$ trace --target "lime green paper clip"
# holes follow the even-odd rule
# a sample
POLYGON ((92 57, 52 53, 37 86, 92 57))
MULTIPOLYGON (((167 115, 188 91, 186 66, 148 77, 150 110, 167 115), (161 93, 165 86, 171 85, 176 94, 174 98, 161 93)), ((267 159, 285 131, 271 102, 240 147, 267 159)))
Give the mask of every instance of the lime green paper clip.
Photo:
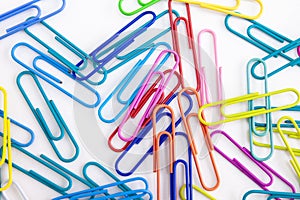
MULTIPOLYGON (((211 200, 215 200, 217 199, 212 196, 207 192, 199 187, 195 185, 192 185, 193 189, 202 194, 206 197, 211 200)), ((179 191, 180 199, 182 200, 186 200, 185 194, 184 192, 186 187, 185 183, 184 186, 183 184, 179 191)))
POLYGON ((136 14, 147 8, 160 1, 161 0, 152 0, 146 3, 143 3, 142 0, 137 0, 137 4, 138 3, 140 7, 139 6, 136 10, 130 11, 125 11, 123 8, 123 4, 124 0, 119 0, 118 7, 121 13, 127 16, 131 16, 136 14))
POLYGON ((198 117, 201 123, 208 126, 213 126, 233 121, 247 118, 256 116, 273 112, 293 107, 299 104, 300 100, 300 95, 298 91, 296 89, 292 88, 287 88, 279 90, 278 90, 262 94, 260 94, 257 92, 241 96, 228 99, 203 105, 204 106, 201 106, 198 113, 198 117), (246 103, 249 101, 255 100, 257 99, 269 97, 277 95, 283 94, 286 93, 294 93, 297 97, 297 99, 292 103, 285 105, 277 107, 271 107, 270 109, 262 108, 255 110, 246 111, 237 113, 229 114, 225 113, 225 109, 226 107, 241 103, 246 103), (217 107, 215 106, 220 106, 221 113, 224 117, 224 119, 217 121, 212 122, 208 122, 204 119, 202 117, 202 112, 206 109, 212 107, 217 107))

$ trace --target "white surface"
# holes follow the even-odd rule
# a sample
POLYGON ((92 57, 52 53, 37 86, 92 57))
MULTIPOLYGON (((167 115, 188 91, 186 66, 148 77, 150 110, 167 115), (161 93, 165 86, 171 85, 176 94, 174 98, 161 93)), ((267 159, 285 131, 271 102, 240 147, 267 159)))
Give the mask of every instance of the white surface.
MULTIPOLYGON (((87 1, 79 0, 77 1, 68 1, 65 10, 61 13, 46 21, 53 27, 88 53, 134 18, 123 16, 118 10, 117 1, 107 1, 91 0, 87 1)), ((216 32, 218 41, 219 62, 223 69, 223 77, 225 94, 226 98, 232 97, 246 93, 246 64, 253 57, 263 57, 265 53, 228 32, 224 25, 224 15, 222 14, 202 9, 191 5, 194 32, 195 36, 204 28, 210 28, 216 32)), ((11 48, 18 42, 25 41, 38 46, 35 42, 24 33, 20 32, 1 41, 0 52, 1 67, 0 80, 0 85, 7 89, 9 97, 9 116, 27 125, 33 129, 36 135, 36 141, 28 149, 36 155, 44 153, 57 161, 45 136, 18 89, 15 82, 16 76, 24 69, 14 62, 10 55, 11 48)), ((300 5, 299 0, 291 0, 287 2, 278 0, 268 1, 264 0, 264 13, 258 21, 292 39, 298 38, 300 31, 299 21, 300 17, 299 11, 300 5)), ((240 199, 245 192, 251 189, 259 189, 253 183, 216 153, 215 156, 221 180, 220 188, 210 193, 218 199, 227 200, 240 199)), ((79 174, 83 165, 87 162, 93 160, 95 156, 89 154, 84 147, 89 144, 83 144, 80 135, 84 135, 76 125, 74 115, 73 102, 50 87, 45 86, 49 98, 54 99, 64 118, 81 147, 81 152, 79 157, 75 162, 62 165, 79 174)), ((14 169, 13 178, 23 189, 29 199, 49 199, 60 195, 27 176, 14 169)), ((289 157, 287 153, 275 151, 273 158, 266 162, 293 183, 297 191, 299 191, 298 179, 289 165, 289 157)), ((299 89, 299 76, 298 67, 288 69, 279 76, 270 79, 269 86, 270 91, 276 89, 288 87, 294 87, 299 89)), ((227 124, 222 128, 242 145, 249 147, 247 120, 227 124)), ((33 169, 39 169, 33 162, 14 152, 13 160, 29 168, 33 165, 33 169)), ((151 191, 156 194, 155 174, 149 173, 141 174, 148 179, 151 191)), ((148 9, 159 13, 167 8, 167 1, 162 1, 148 9)), ((97 88, 103 100, 110 89, 106 84, 97 88)), ((114 127, 107 128, 98 120, 100 128, 106 137, 114 127)), ((103 154, 108 154, 111 150, 107 148, 106 143, 98 143, 103 149, 103 154)), ((181 5, 176 5, 175 9, 182 13, 185 8, 181 5)), ((71 192, 84 188, 76 183, 71 192)), ((164 199, 168 196, 168 188, 164 188, 164 199)), ((194 170, 194 183, 199 184, 194 170)), ((13 191, 9 191, 8 195, 12 195, 11 199, 18 199, 13 196, 13 191)), ((279 184, 274 189, 285 189, 279 184)), ((115 81, 114 76, 108 76, 110 80, 115 81)), ((168 19, 164 18, 164 24, 168 24, 168 19)), ((99 176, 94 171, 95 179, 99 176)), ((103 183, 99 177, 99 183, 103 183)), ((12 132, 13 137, 17 134, 12 132)))

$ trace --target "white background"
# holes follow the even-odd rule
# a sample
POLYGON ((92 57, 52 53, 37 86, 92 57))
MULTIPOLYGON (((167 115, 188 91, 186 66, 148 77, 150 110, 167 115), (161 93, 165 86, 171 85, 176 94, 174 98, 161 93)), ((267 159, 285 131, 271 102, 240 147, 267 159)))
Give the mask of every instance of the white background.
MULTIPOLYGON (((92 50, 129 22, 133 17, 124 16, 118 11, 117 1, 79 0, 75 1, 68 1, 65 9, 61 13, 46 21, 71 41, 87 52, 92 50)), ((191 6, 192 20, 195 37, 204 27, 214 30, 217 35, 219 62, 223 69, 223 85, 226 98, 246 94, 246 64, 252 58, 256 57, 261 58, 265 53, 228 32, 224 25, 224 15, 203 9, 196 6, 191 6)), ((0 51, 1 62, 0 85, 7 89, 9 97, 9 116, 27 125, 33 129, 36 135, 36 141, 28 149, 36 155, 43 153, 58 161, 41 129, 18 89, 15 82, 17 75, 24 69, 13 61, 9 52, 15 43, 25 41, 38 46, 34 41, 25 34, 21 32, 1 40, 0 51)), ((264 0, 264 12, 258 21, 265 25, 294 40, 298 38, 300 33, 299 18, 300 2, 296 0, 284 1, 277 0, 269 1, 264 0)), ((220 187, 211 193, 215 198, 225 200, 240 199, 245 192, 251 189, 259 188, 215 152, 215 157, 220 175, 221 181, 220 187)), ((81 147, 80 157, 74 163, 62 165, 80 175, 84 163, 99 158, 85 149, 90 144, 83 144, 82 135, 86 134, 79 131, 75 123, 73 102, 50 87, 46 85, 48 97, 54 99, 64 118, 81 147)), ((13 180, 21 186, 29 199, 49 199, 60 195, 18 171, 13 169, 13 180)), ((299 192, 298 180, 289 163, 290 158, 287 153, 275 151, 274 156, 267 162, 291 182, 299 192)), ((298 67, 293 67, 269 80, 269 90, 291 87, 299 88, 298 81, 298 67)), ((227 124, 222 128, 243 146, 249 147, 247 120, 227 124)), ((19 155, 19 152, 14 151, 13 160, 28 169, 38 169, 36 163, 19 155)), ((147 173, 142 175, 148 179, 151 190, 155 197, 156 191, 155 174, 147 173)), ((162 1, 148 9, 158 13, 167 9, 167 1, 162 1)), ((97 88, 103 100, 107 94, 108 88, 106 84, 97 88)), ((110 152, 106 144, 98 142, 104 154, 110 152)), ((102 184, 107 181, 102 180, 95 171, 93 174, 98 183, 102 184)), ((183 5, 174 4, 174 8, 181 13, 184 9, 183 5)), ((12 199, 18 199, 13 190, 9 190, 8 195, 12 199)), ((1 11, 7 10, 11 2, 5 1, 5 6, 1 6, 1 11)), ((84 189, 81 185, 75 183, 73 191, 84 189)), ((273 189, 283 190, 286 188, 279 183, 273 189)), ((113 76, 109 76, 110 81, 118 80, 116 72, 113 76)), ((169 192, 168 188, 163 188, 165 200, 169 192)), ((199 184, 194 170, 194 183, 199 184)), ((110 132, 103 128, 103 134, 107 136, 110 132)), ((12 130, 12 137, 18 137, 17 133, 12 130)), ((164 24, 168 24, 168 19, 164 18, 164 24)), ((99 128, 103 125, 99 120, 99 128)), ((63 183, 58 177, 58 182, 63 183)), ((199 199, 200 195, 194 198, 199 199)))

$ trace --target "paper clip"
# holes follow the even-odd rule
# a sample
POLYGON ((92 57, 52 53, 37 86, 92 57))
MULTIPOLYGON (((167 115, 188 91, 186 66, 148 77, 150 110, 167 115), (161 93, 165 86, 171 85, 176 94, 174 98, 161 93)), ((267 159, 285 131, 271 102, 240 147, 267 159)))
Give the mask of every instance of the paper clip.
MULTIPOLYGON (((153 146, 149 148, 145 154, 142 157, 134 166, 130 171, 126 172, 122 171, 119 166, 121 162, 134 146, 140 144, 140 143, 143 139, 149 133, 152 128, 153 121, 150 121, 141 131, 139 134, 128 146, 121 154, 117 159, 115 163, 115 168, 118 174, 122 176, 128 176, 133 174, 141 164, 145 161, 148 156, 153 154, 153 146)), ((190 96, 184 93, 182 94, 188 99, 189 105, 185 112, 186 116, 191 110, 193 106, 193 101, 190 96)), ((161 112, 157 114, 157 119, 156 117, 157 123, 163 117, 167 117, 171 118, 171 114, 167 112, 161 112)), ((176 93, 164 104, 169 104, 176 98, 178 94, 176 93)), ((163 142, 164 143, 167 138, 168 137, 163 135, 160 140, 160 146, 163 142)), ((164 130, 167 132, 171 132, 172 130, 172 123, 164 130)), ((182 119, 180 117, 175 123, 175 128, 181 123, 182 119)))
MULTIPOLYGON (((215 200, 217 199, 212 196, 207 192, 199 187, 195 185, 192 185, 192 188, 198 192, 202 194, 206 197, 211 200, 215 200)), ((184 186, 183 184, 179 191, 179 193, 181 200, 188 200, 185 195, 184 192, 186 188, 186 187, 185 183, 184 186)))
MULTIPOLYGON (((24 29, 25 33, 28 35, 47 49, 47 52, 53 56, 68 68, 73 71, 70 74, 74 73, 80 77, 81 77, 85 76, 81 72, 81 70, 85 70, 90 62, 92 64, 95 69, 97 66, 97 64, 93 62, 92 58, 91 57, 88 53, 86 53, 65 37, 48 24, 44 21, 41 21, 40 24, 42 25, 48 30, 52 33, 55 34, 54 39, 66 49, 62 52, 64 52, 68 51, 80 59, 82 63, 79 67, 63 56, 62 55, 62 54, 58 52, 47 44, 41 39, 37 36, 28 30, 28 28, 24 29)), ((103 78, 99 81, 96 82, 89 79, 85 80, 90 84, 95 85, 99 85, 103 83, 106 79, 107 78, 107 74, 106 70, 103 70, 102 75, 103 73, 103 78)), ((78 79, 78 77, 75 78, 78 79)))
POLYGON ((280 125, 284 120, 290 120, 291 122, 294 126, 296 130, 298 135, 300 135, 300 129, 294 119, 288 116, 284 116, 279 119, 277 124, 277 128, 282 139, 284 143, 292 158, 290 161, 290 162, 296 173, 299 178, 300 178, 300 166, 298 161, 293 150, 292 149, 282 131, 282 129, 280 125))
POLYGON ((299 93, 296 89, 292 88, 285 88, 287 89, 283 89, 270 92, 264 94, 260 94, 257 92, 237 97, 215 102, 201 106, 199 110, 198 115, 200 122, 207 126, 214 126, 219 124, 233 121, 243 119, 273 112, 293 107, 299 104, 300 100, 300 95, 299 93), (262 98, 266 98, 266 97, 285 93, 289 93, 290 92, 294 93, 297 97, 297 100, 294 102, 290 104, 284 105, 279 107, 275 107, 268 109, 264 108, 257 110, 246 111, 238 113, 230 114, 226 114, 224 110, 226 106, 234 105, 235 104, 257 99, 262 98), (209 107, 213 107, 215 106, 220 106, 220 108, 221 112, 225 119, 221 120, 212 122, 207 122, 202 116, 203 111, 207 108, 209 107))
POLYGON ((258 190, 250 190, 244 194, 242 198, 242 200, 246 200, 248 196, 250 196, 251 194, 255 194, 270 195, 265 199, 268 200, 269 200, 281 198, 298 199, 300 198, 300 193, 294 193, 284 192, 274 191, 258 190))
POLYGON ((298 46, 297 51, 298 56, 300 57, 300 46, 298 46))
POLYGON ((100 96, 98 92, 91 87, 85 83, 78 81, 76 82, 78 83, 85 88, 90 92, 95 95, 96 99, 95 103, 89 104, 91 103, 86 102, 78 97, 74 96, 72 92, 69 92, 61 87, 63 82, 59 79, 47 72, 42 69, 38 65, 38 61, 43 61, 49 64, 60 71, 64 74, 71 79, 76 81, 76 77, 74 74, 70 74, 70 70, 51 58, 37 49, 27 43, 21 42, 22 43, 18 43, 12 48, 11 53, 12 58, 19 64, 23 67, 39 77, 40 78, 61 92, 74 100, 84 106, 89 108, 93 108, 97 106, 100 102, 100 96), (32 67, 26 64, 18 58, 16 57, 15 52, 19 47, 24 48, 24 47, 32 52, 37 54, 38 55, 34 57, 32 61, 32 67))
POLYGON ((281 180, 284 183, 290 188, 292 192, 295 192, 295 189, 293 185, 278 173, 265 163, 264 162, 255 160, 251 155, 250 151, 244 147, 241 146, 235 141, 229 135, 223 131, 219 130, 216 130, 211 133, 211 137, 212 137, 219 134, 222 135, 237 148, 246 156, 257 166, 263 171, 270 180, 266 182, 265 182, 259 178, 261 177, 255 175, 255 174, 237 159, 235 158, 231 158, 227 155, 220 149, 214 145, 215 150, 223 157, 248 177, 255 183, 260 187, 265 190, 269 190, 267 188, 273 184, 274 176, 281 180))
MULTIPOLYGON (((132 178, 121 181, 115 182, 101 186, 96 187, 91 189, 84 190, 72 193, 62 196, 54 198, 52 199, 54 200, 67 199, 65 198, 72 199, 79 199, 85 197, 89 197, 103 194, 108 192, 108 189, 110 189, 114 187, 118 187, 127 183, 140 182, 142 182, 143 183, 145 187, 142 189, 140 190, 146 193, 150 193, 152 192, 148 191, 148 184, 146 180, 144 178, 140 177, 135 177, 137 178, 132 178)), ((123 199, 132 199, 132 194, 137 192, 133 190, 131 191, 123 192, 119 192, 114 195, 110 196, 97 197, 96 199, 100 199, 104 200, 112 199, 113 197, 120 196, 128 197, 123 199)))
POLYGON ((38 173, 33 170, 27 170, 22 167, 22 166, 15 163, 12 163, 12 166, 16 169, 27 175, 32 178, 38 181, 48 187, 61 194, 66 194, 66 190, 67 192, 72 186, 72 180, 65 174, 56 168, 46 162, 42 159, 34 155, 28 151, 14 144, 12 144, 12 147, 29 157, 36 161, 40 164, 64 178, 65 181, 66 179, 67 185, 65 186, 61 186, 46 178, 42 175, 38 173))
MULTIPOLYGON (((138 61, 135 65, 125 77, 115 88, 108 96, 103 102, 100 106, 98 111, 98 115, 101 120, 106 123, 110 123, 114 122, 119 119, 129 106, 134 99, 138 91, 142 84, 142 83, 138 84, 136 89, 132 91, 132 94, 125 100, 121 98, 122 95, 124 91, 125 91, 129 84, 134 78, 140 70, 149 59, 153 53, 157 50, 157 48, 165 47, 171 49, 171 48, 167 43, 161 42, 163 43, 158 43, 153 46, 150 50, 148 54, 142 59, 138 61), (124 105, 122 109, 112 118, 107 118, 104 116, 105 112, 103 110, 112 99, 116 94, 118 102, 124 105)), ((160 62, 156 69, 159 70, 162 65, 166 62, 170 55, 167 54, 164 59, 160 62)), ((147 77, 146 75, 144 79, 147 77)))
POLYGON ((203 134, 207 148, 208 148, 210 160, 215 174, 216 179, 216 183, 213 187, 209 187, 204 183, 200 168, 200 164, 199 164, 197 156, 198 152, 196 146, 194 142, 192 131, 189 120, 193 117, 197 117, 197 113, 190 113, 187 115, 184 114, 182 100, 181 101, 182 95, 183 93, 187 93, 187 91, 188 91, 194 95, 196 95, 195 96, 197 100, 197 104, 200 108, 201 104, 201 101, 197 91, 194 89, 189 87, 181 90, 178 95, 178 105, 180 109, 180 112, 181 116, 191 147, 192 153, 196 167, 198 175, 198 177, 203 188, 208 191, 212 191, 218 188, 220 181, 219 176, 212 151, 213 151, 213 147, 207 127, 200 124, 203 134))
POLYGON ((119 0, 118 5, 119 11, 124 15, 129 16, 134 15, 151 6, 156 3, 160 1, 161 0, 151 0, 148 2, 147 3, 143 3, 142 0, 137 0, 137 1, 140 6, 140 7, 135 10, 131 11, 125 11, 123 8, 123 1, 125 0, 119 0))
POLYGON ((199 92, 201 85, 199 67, 197 57, 197 53, 196 48, 194 42, 193 28, 192 27, 191 16, 189 4, 185 4, 186 8, 187 16, 187 18, 180 16, 181 17, 176 17, 175 20, 173 19, 172 8, 172 1, 174 0, 168 0, 169 16, 172 35, 172 37, 173 49, 177 52, 180 59, 179 62, 179 70, 181 77, 182 88, 184 88, 185 87, 183 70, 182 63, 181 53, 180 52, 179 35, 177 26, 180 21, 184 21, 186 30, 189 47, 192 51, 193 59, 193 66, 195 69, 196 85, 195 89, 199 92))
POLYGON ((39 124, 45 134, 55 153, 60 160, 64 162, 71 162, 75 160, 78 156, 79 154, 79 147, 77 143, 65 122, 55 104, 53 100, 49 100, 44 91, 36 76, 32 73, 28 71, 25 71, 20 73, 17 77, 17 83, 18 87, 24 98, 31 110, 39 124), (49 109, 59 128, 60 132, 59 136, 54 136, 54 135, 49 128, 49 127, 44 117, 39 108, 35 108, 30 99, 26 93, 21 83, 21 78, 25 75, 31 76, 41 94, 49 109), (74 153, 71 158, 67 158, 63 157, 59 151, 55 142, 57 142, 65 137, 65 133, 69 137, 70 141, 74 147, 75 152, 74 153))
MULTIPOLYGON (((255 127, 255 122, 254 117, 252 117, 248 118, 249 127, 249 131, 250 147, 251 154, 256 160, 263 161, 270 159, 273 154, 274 150, 273 136, 272 127, 272 120, 271 113, 266 113, 265 117, 266 121, 266 128, 263 132, 258 132, 255 127), (260 137, 267 136, 265 135, 269 134, 270 144, 270 150, 269 154, 264 157, 258 157, 254 151, 253 144, 254 144, 253 139, 253 134, 260 137)), ((247 93, 251 95, 251 88, 250 73, 251 69, 250 65, 254 62, 260 62, 263 66, 265 78, 264 81, 264 92, 268 94, 268 88, 267 67, 264 61, 255 57, 248 62, 247 67, 247 93)), ((270 110, 271 108, 270 96, 265 97, 265 107, 263 107, 267 110, 270 110)), ((248 104, 248 110, 250 111, 255 110, 254 108, 253 101, 249 99, 248 104)))
MULTIPOLYGON (((188 152, 187 150, 188 156, 188 162, 182 159, 180 159, 176 160, 173 164, 173 173, 170 173, 170 177, 171 199, 176 199, 177 197, 177 182, 176 178, 177 172, 177 167, 179 164, 183 165, 184 169, 185 179, 185 184, 183 184, 188 186, 183 188, 186 192, 187 199, 193 200, 192 175, 192 155, 190 146, 188 138, 186 134, 182 132, 177 132, 176 131, 175 136, 181 136, 185 137, 186 141, 188 145, 188 152)), ((184 191, 181 192, 184 193, 184 191)))
POLYGON ((2 99, 3 111, 3 121, 2 138, 3 138, 1 150, 0 149, 1 155, 0 166, 3 166, 6 160, 7 160, 8 166, 8 178, 7 185, 6 183, 3 187, 1 184, 0 192, 8 189, 11 185, 13 180, 12 175, 12 144, 11 139, 10 124, 10 120, 8 117, 8 105, 7 94, 6 90, 2 87, 0 85, 0 92, 1 90, 3 101, 2 99), (7 159, 6 158, 7 155, 7 159))
POLYGON ((238 0, 236 1, 236 5, 231 7, 220 5, 208 3, 202 2, 195 0, 175 0, 177 1, 186 3, 193 4, 197 5, 203 8, 212 10, 223 13, 232 15, 238 17, 248 19, 256 19, 260 17, 263 11, 263 2, 262 4, 261 0, 252 0, 254 1, 258 4, 260 8, 258 13, 257 14, 252 16, 233 11, 239 8, 240 4, 240 0, 238 0))
MULTIPOLYGON (((34 142, 35 136, 34 132, 28 127, 19 122, 15 120, 10 118, 11 117, 6 117, 10 120, 10 124, 13 124, 27 132, 30 136, 30 138, 28 142, 24 143, 18 141, 12 138, 11 137, 11 142, 21 147, 27 147, 29 146, 34 142)), ((0 109, 0 117, 3 118, 4 116, 4 111, 0 109)), ((3 137, 3 133, 1 132, 0 131, 0 136, 3 137)))
POLYGON ((4 21, 19 14, 23 13, 29 10, 36 10, 37 12, 36 16, 33 17, 29 20, 23 20, 25 21, 15 25, 12 26, 12 27, 5 29, 6 33, 5 34, 0 36, 0 40, 15 33, 24 29, 28 27, 53 16, 62 11, 65 7, 65 0, 61 0, 62 4, 60 8, 57 10, 44 16, 42 16, 42 11, 43 11, 37 4, 40 2, 44 2, 40 0, 33 0, 18 7, 4 13, 0 15, 0 21, 4 21))
POLYGON ((132 141, 136 136, 141 128, 142 124, 143 124, 145 119, 149 118, 152 111, 158 102, 162 94, 168 83, 172 77, 175 71, 178 66, 179 60, 179 58, 176 52, 172 50, 163 50, 159 55, 154 63, 151 68, 149 73, 143 83, 141 87, 136 95, 120 125, 119 124, 118 135, 123 141, 132 141), (158 90, 157 91, 152 98, 148 107, 146 111, 139 122, 137 127, 134 132, 130 137, 124 137, 121 133, 122 129, 130 115, 132 109, 137 107, 146 91, 150 81, 155 75, 159 75, 161 78, 161 80, 158 86, 158 90), (160 71, 155 71, 156 67, 164 54, 173 54, 175 59, 175 63, 171 71, 166 79, 164 73, 160 71))
MULTIPOLYGON (((17 192, 22 199, 23 200, 29 200, 29 199, 25 194, 23 190, 20 186, 20 185, 13 181, 12 182, 11 186, 14 186, 17 192)), ((5 192, 2 192, 3 197, 5 200, 9 200, 10 198, 9 199, 5 192)), ((5 184, 3 185, 7 184, 8 181, 7 181, 3 183, 5 184)))

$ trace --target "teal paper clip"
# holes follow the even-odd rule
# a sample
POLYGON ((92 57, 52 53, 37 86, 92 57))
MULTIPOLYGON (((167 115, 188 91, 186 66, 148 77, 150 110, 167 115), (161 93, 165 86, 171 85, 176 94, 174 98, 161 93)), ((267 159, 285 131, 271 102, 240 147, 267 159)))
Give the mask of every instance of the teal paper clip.
MULTIPOLYGON (((9 121, 10 119, 11 124, 13 124, 22 129, 30 135, 30 138, 28 142, 23 143, 16 140, 12 138, 11 139, 12 143, 13 143, 19 146, 20 147, 27 147, 31 145, 34 141, 35 135, 33 131, 31 129, 17 121, 8 117, 9 121)), ((2 119, 4 115, 3 110, 0 110, 0 116, 2 119)), ((3 133, 1 132, 0 131, 0 136, 3 137, 3 133)))
MULTIPOLYGON (((27 43, 22 42, 17 44, 12 48, 11 53, 12 58, 19 64, 23 67, 31 72, 61 92, 74 100, 84 106, 89 108, 93 108, 99 105, 100 101, 100 96, 98 92, 88 85, 87 84, 80 81, 76 81, 76 77, 75 74, 71 73, 69 69, 59 63, 40 51, 27 43), (62 87, 63 82, 59 79, 47 72, 42 69, 38 65, 38 61, 43 61, 49 64, 60 71, 74 81, 75 81, 85 88, 90 92, 95 95, 95 101, 94 103, 90 103, 86 102, 78 97, 77 98, 73 93, 68 91, 62 87), (27 64, 19 59, 16 55, 16 50, 19 48, 23 48, 28 50, 36 54, 38 54, 33 58, 32 63, 32 67, 27 65, 27 64)), ((22 52, 24 55, 24 50, 22 52)))
MULTIPOLYGON (((45 0, 33 0, 20 6, 13 9, 2 14, 0 14, 0 22, 4 21, 8 19, 24 13, 30 10, 34 10, 38 13, 37 14, 29 20, 26 20, 26 19, 22 22, 5 29, 6 33, 0 36, 0 40, 5 38, 26 28, 39 22, 49 18, 57 14, 62 11, 65 7, 66 2, 64 1, 66 0, 60 0, 62 3, 61 7, 53 12, 43 16, 43 9, 38 5, 39 3, 43 4, 45 0)), ((49 0, 48 0, 48 1, 52 2, 49 0)))
MULTIPOLYGON (((272 126, 272 122, 271 113, 267 113, 265 114, 266 122, 266 130, 262 131, 263 132, 258 132, 255 127, 255 117, 251 117, 248 119, 249 125, 249 130, 250 148, 251 154, 256 160, 263 161, 270 159, 273 154, 274 150, 273 135, 272 126), (270 151, 268 155, 264 157, 258 157, 254 151, 253 134, 257 136, 262 137, 266 136, 267 134, 269 135, 270 143, 270 151)), ((264 82, 264 93, 268 93, 268 88, 267 67, 264 61, 255 57, 248 62, 247 67, 247 93, 250 94, 255 91, 251 91, 251 67, 250 65, 255 62, 259 62, 262 64, 265 77, 264 82)), ((265 99, 265 108, 267 109, 271 109, 271 107, 270 96, 266 96, 265 99)), ((254 110, 254 107, 253 100, 249 100, 248 103, 248 109, 249 111, 254 110)))
POLYGON ((73 136, 61 115, 55 104, 53 100, 49 100, 44 91, 36 76, 30 72, 29 71, 25 71, 20 73, 17 77, 17 84, 19 89, 31 110, 45 134, 54 151, 60 160, 64 162, 72 162, 78 157, 79 153, 79 147, 73 136), (54 136, 54 135, 50 130, 48 125, 39 108, 35 108, 25 91, 21 83, 21 78, 26 75, 31 76, 47 105, 60 130, 60 132, 59 136, 54 136), (64 138, 66 133, 74 147, 75 151, 74 155, 70 158, 64 158, 59 151, 55 143, 64 138))
POLYGON ((248 196, 253 195, 261 194, 262 195, 269 195, 264 199, 269 200, 281 198, 292 199, 300 199, 300 193, 282 192, 277 191, 259 190, 251 190, 247 192, 246 192, 243 197, 242 200, 247 200, 248 196))

